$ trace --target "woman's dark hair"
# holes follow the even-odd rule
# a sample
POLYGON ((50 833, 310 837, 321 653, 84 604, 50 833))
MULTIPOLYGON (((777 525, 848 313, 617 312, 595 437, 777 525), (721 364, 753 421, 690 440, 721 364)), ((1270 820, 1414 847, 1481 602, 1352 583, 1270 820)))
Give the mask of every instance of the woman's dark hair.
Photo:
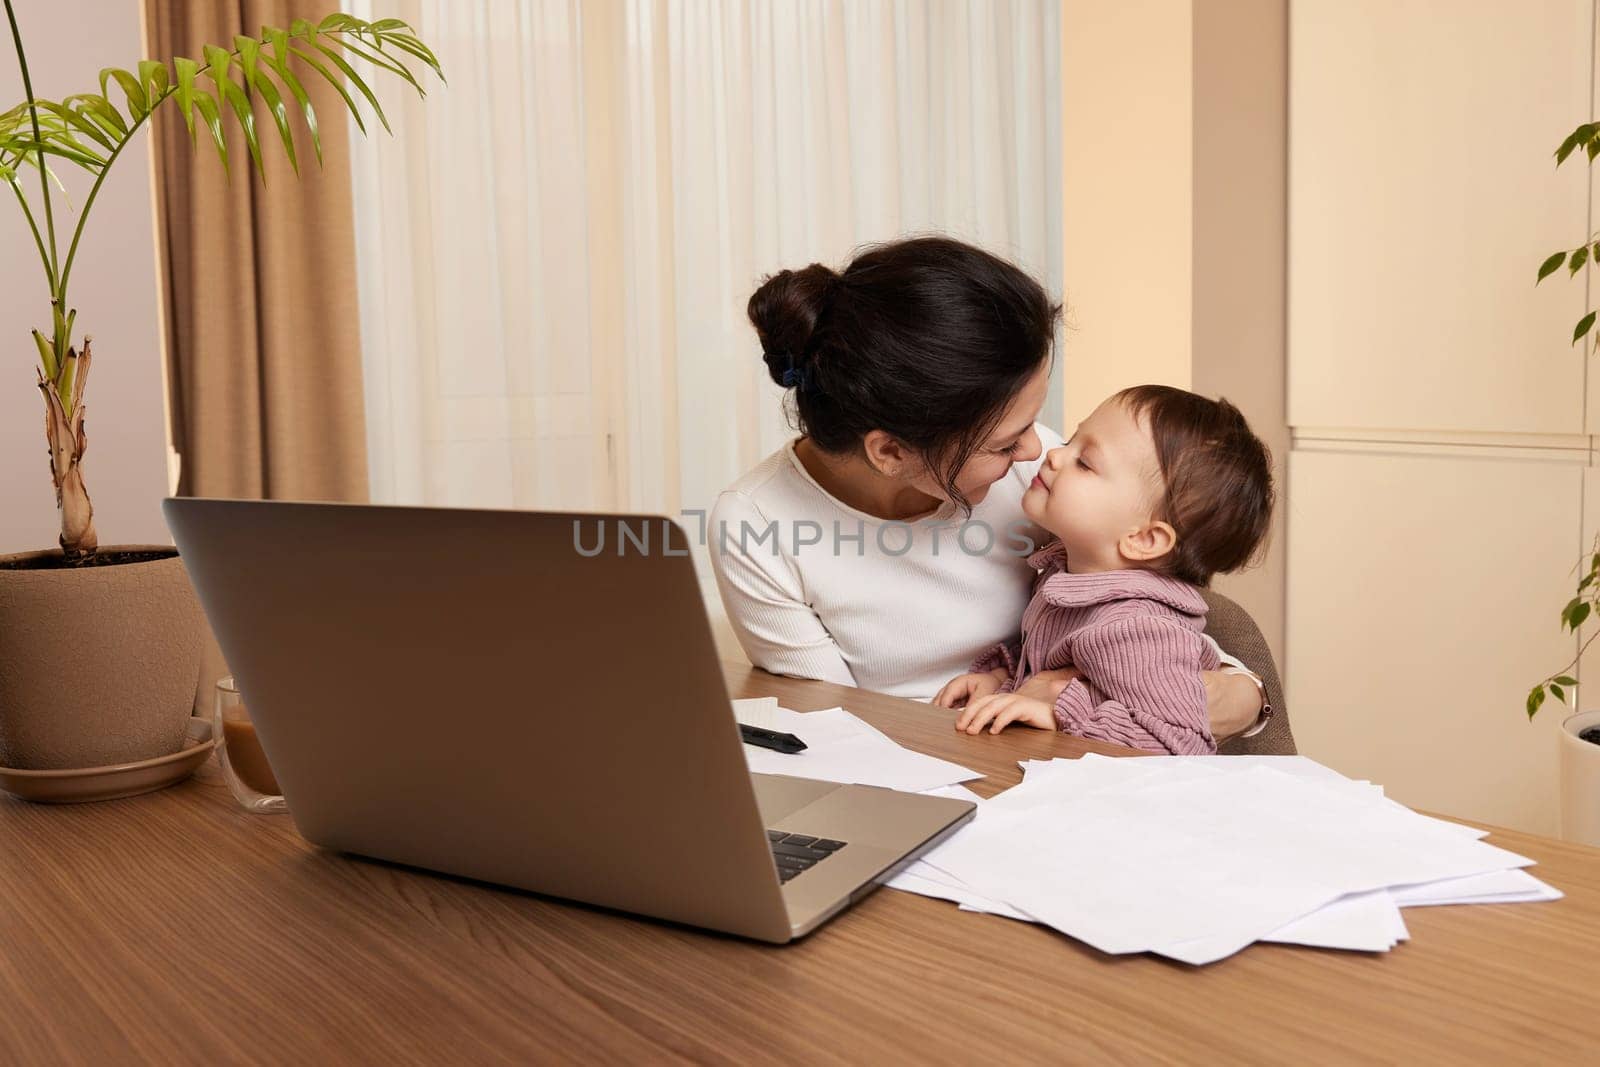
POLYGON ((1270 453, 1264 443, 1253 433, 1239 410, 1226 400, 1214 400, 1170 386, 1146 385, 1123 390, 1116 397, 1149 426, 1165 488, 1156 516, 1174 527, 1178 545, 1152 568, 1194 585, 1207 586, 1215 573, 1226 573, 1248 565, 1265 542, 1275 498, 1270 453))
POLYGON ((955 486, 955 477, 995 427, 1013 397, 1050 356, 1060 308, 1026 272, 988 252, 950 238, 929 235, 876 245, 858 254, 840 274, 819 263, 769 276, 750 298, 747 315, 758 333, 771 379, 786 387, 793 386, 797 427, 825 452, 844 455, 859 448, 867 432, 879 429, 924 456, 950 499, 965 510, 971 505, 955 486))

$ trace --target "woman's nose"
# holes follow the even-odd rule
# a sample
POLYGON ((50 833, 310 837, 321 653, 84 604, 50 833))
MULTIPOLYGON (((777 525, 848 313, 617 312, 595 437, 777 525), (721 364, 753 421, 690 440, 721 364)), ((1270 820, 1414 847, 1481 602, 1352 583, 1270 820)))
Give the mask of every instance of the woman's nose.
POLYGON ((1036 431, 1030 427, 1019 442, 1019 446, 1015 454, 1015 461, 1028 462, 1038 458, 1042 450, 1042 443, 1036 431))

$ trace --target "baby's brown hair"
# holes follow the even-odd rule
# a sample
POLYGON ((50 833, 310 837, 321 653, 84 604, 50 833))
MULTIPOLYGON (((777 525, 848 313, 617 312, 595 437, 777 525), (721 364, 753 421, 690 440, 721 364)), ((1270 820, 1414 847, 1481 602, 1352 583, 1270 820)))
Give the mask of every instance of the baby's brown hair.
POLYGON ((1275 498, 1270 452, 1236 408, 1226 400, 1214 400, 1169 386, 1145 385, 1122 390, 1116 397, 1150 428, 1164 486, 1155 517, 1170 524, 1177 533, 1177 546, 1152 568, 1198 586, 1208 586, 1213 574, 1230 572, 1248 565, 1265 543, 1275 498))

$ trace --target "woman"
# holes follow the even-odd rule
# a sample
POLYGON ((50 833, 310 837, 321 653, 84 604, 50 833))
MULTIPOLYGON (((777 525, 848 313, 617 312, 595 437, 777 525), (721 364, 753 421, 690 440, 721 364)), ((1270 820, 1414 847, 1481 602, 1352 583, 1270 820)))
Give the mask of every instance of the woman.
MULTIPOLYGON (((792 390, 800 436, 743 476, 720 495, 711 517, 712 562, 732 627, 753 664, 774 673, 820 679, 926 701, 996 643, 1015 637, 1035 578, 1026 558, 1047 536, 1024 518, 1019 502, 1046 449, 1062 444, 1058 435, 1035 422, 1045 402, 1058 307, 1026 272, 975 247, 945 237, 893 241, 862 253, 840 274, 820 264, 771 276, 751 297, 748 309, 773 380, 792 390)), ((1212 673, 1206 678, 1213 732, 1218 738, 1238 733, 1256 718, 1263 698, 1253 678, 1212 673)), ((1051 701, 1072 675, 1057 671, 1030 682, 1027 694, 1051 701)))

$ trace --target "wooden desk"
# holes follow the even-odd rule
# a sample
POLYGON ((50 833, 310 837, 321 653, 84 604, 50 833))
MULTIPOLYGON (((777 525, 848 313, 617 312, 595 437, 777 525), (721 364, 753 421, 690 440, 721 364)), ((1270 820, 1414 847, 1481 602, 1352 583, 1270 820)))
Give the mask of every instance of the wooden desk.
MULTIPOLYGON (((1600 971, 1600 851, 1518 833, 1496 832, 1490 840, 1538 859, 1537 873, 1569 894, 1557 904, 1407 909, 1414 940, 1381 957, 1264 945, 1202 970, 1147 957, 1109 958, 1045 929, 958 911, 952 905, 884 889, 795 946, 770 947, 319 852, 300 840, 287 817, 250 815, 237 808, 210 764, 191 782, 148 797, 58 809, 0 799, 0 1062, 207 1062, 758 1061, 1317 1061, 1377 1058, 1395 1062, 1577 1060, 1595 1053, 1594 1006, 1600 971)), ((955 735, 944 712, 852 689, 783 680, 729 664, 730 690, 737 695, 772 695, 801 710, 842 704, 909 746, 974 767, 990 777, 974 787, 986 795, 1016 782, 1016 759, 1118 750, 1024 729, 976 739, 955 735)))

